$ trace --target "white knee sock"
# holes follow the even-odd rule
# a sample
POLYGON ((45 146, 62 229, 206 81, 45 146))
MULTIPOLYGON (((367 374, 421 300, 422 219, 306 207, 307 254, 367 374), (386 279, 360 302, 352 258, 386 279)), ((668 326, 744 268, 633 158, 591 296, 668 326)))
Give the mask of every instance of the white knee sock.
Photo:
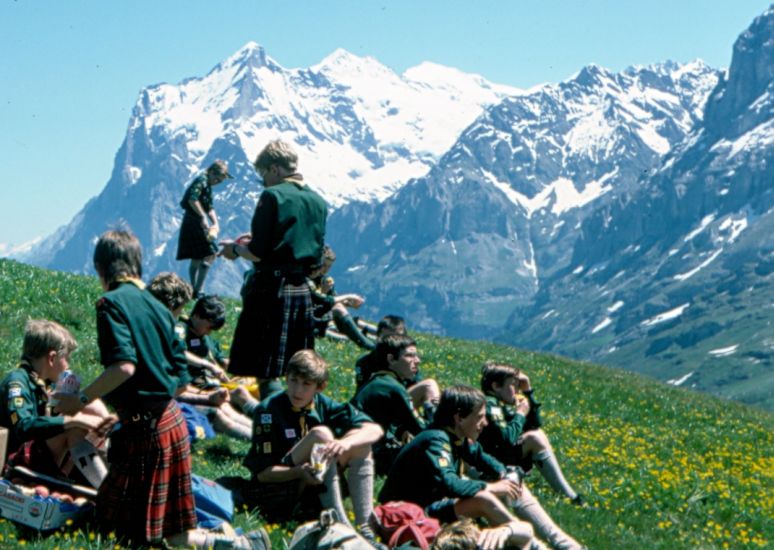
POLYGON ((357 527, 368 523, 373 511, 374 462, 372 458, 369 456, 365 458, 358 458, 352 459, 349 463, 347 480, 355 516, 355 520, 357 527))
POLYGON ((323 507, 327 509, 334 509, 339 517, 339 521, 351 526, 344 508, 339 482, 338 469, 335 459, 328 467, 325 473, 324 480, 324 484, 326 488, 325 492, 320 494, 320 501, 323 507))

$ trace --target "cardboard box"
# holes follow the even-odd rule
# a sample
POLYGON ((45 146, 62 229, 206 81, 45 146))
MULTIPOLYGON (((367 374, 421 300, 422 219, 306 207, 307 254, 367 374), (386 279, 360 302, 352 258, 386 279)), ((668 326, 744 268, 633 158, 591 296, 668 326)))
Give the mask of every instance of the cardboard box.
POLYGON ((4 479, 0 479, 0 516, 15 522, 43 531, 57 528, 63 525, 69 520, 75 521, 92 509, 92 504, 77 505, 73 503, 63 502, 58 499, 51 497, 30 496, 22 492, 21 488, 4 479))
POLYGON ((7 450, 8 439, 9 433, 7 428, 0 427, 0 472, 1 474, 5 465, 7 450))

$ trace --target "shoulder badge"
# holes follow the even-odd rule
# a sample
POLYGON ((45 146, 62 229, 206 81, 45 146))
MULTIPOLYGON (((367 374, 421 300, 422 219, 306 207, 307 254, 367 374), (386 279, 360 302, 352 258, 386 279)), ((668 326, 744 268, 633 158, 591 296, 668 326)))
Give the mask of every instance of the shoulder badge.
POLYGON ((272 414, 261 414, 261 424, 271 424, 272 422, 272 414))
POLYGON ((24 398, 20 397, 15 397, 13 400, 13 406, 16 408, 20 408, 24 406, 24 398))
POLYGON ((18 416, 16 412, 12 412, 10 417, 12 424, 14 424, 15 425, 18 421, 18 416))
POLYGON ((21 396, 23 392, 23 389, 21 385, 17 383, 10 383, 8 389, 8 398, 13 398, 21 396))
POLYGON ((268 441, 263 443, 263 453, 265 454, 269 454, 273 451, 272 450, 271 442, 268 442, 268 441))

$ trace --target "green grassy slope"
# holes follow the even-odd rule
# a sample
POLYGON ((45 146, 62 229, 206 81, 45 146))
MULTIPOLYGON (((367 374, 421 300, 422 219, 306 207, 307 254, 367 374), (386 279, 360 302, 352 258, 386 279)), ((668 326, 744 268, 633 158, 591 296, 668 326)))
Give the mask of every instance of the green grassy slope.
MULTIPOLYGON (((487 358, 517 363, 529 373, 543 406, 545 427, 569 478, 591 503, 587 509, 575 508, 552 493, 536 472, 528 479, 536 494, 560 525, 591 549, 644 548, 676 549, 765 548, 774 543, 774 415, 713 397, 663 385, 639 375, 492 344, 418 335, 423 371, 443 384, 463 382, 476 385, 478 368, 487 358)), ((71 361, 87 382, 98 373, 93 305, 100 293, 96 279, 46 271, 0 259, 0 362, 3 374, 18 361, 24 321, 34 316, 57 320, 72 330, 81 345, 71 361)), ((86 525, 77 530, 63 529, 41 539, 5 521, 0 521, 0 548, 25 544, 38 548, 113 548, 118 541, 101 539, 86 525)), ((248 475, 239 465, 248 445, 221 437, 194 447, 194 471, 212 479, 228 472, 248 475)), ((352 394, 353 363, 360 353, 353 344, 322 341, 317 348, 333 367, 330 393, 341 400, 352 394)), ((289 525, 269 525, 276 548, 282 548, 293 527, 289 525)), ((229 302, 229 319, 219 338, 228 345, 238 311, 236 302, 229 302)), ((235 523, 246 528, 260 524, 257 516, 241 511, 235 523)))

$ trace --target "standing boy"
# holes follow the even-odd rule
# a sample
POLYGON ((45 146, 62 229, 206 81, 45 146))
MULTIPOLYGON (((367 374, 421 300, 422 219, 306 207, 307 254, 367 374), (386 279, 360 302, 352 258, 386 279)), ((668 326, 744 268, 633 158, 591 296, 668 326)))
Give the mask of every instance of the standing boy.
POLYGON ((213 205, 212 188, 225 180, 234 177, 229 174, 227 163, 222 160, 216 160, 207 169, 205 173, 198 176, 193 180, 187 189, 179 205, 185 210, 180 230, 177 255, 177 260, 191 259, 189 270, 191 282, 195 296, 199 296, 210 267, 215 260, 218 248, 215 243, 219 229, 218 220, 213 205))
POLYGON ((194 546, 206 549, 222 541, 236 548, 267 548, 269 543, 264 531, 237 538, 197 531, 193 497, 191 489, 191 463, 187 428, 173 397, 190 379, 181 342, 174 334, 174 317, 144 286, 141 280, 142 253, 139 241, 130 232, 108 231, 99 238, 94 251, 94 265, 105 293, 97 303, 97 331, 100 359, 106 370, 76 396, 56 393, 60 411, 66 414, 75 413, 97 398, 103 398, 115 407, 122 426, 111 435, 108 474, 97 495, 97 512, 100 525, 139 545, 168 543, 173 546, 194 546))
POLYGON ((343 521, 347 521, 338 491, 337 467, 348 468, 347 481, 355 515, 356 526, 366 538, 374 539, 367 523, 372 513, 373 489, 373 461, 371 457, 371 446, 382 437, 383 431, 369 417, 348 403, 340 403, 322 394, 327 385, 328 369, 324 360, 312 350, 301 350, 292 357, 287 366, 287 390, 264 399, 255 411, 253 443, 244 464, 252 473, 252 480, 243 495, 246 502, 279 521, 289 519, 300 497, 310 486, 319 485, 321 480, 313 462, 331 463, 325 471, 324 480, 327 492, 322 498, 326 507, 334 507, 343 521), (312 452, 315 444, 322 445, 322 450, 313 461, 312 452))
POLYGON ((231 261, 241 256, 253 262, 255 271, 245 284, 243 295, 243 307, 234 333, 230 356, 232 374, 258 377, 261 397, 283 390, 279 380, 285 373, 285 365, 297 350, 314 348, 313 311, 310 290, 305 280, 314 266, 320 264, 324 241, 327 210, 326 202, 305 183, 301 174, 297 173, 298 156, 288 144, 278 140, 269 143, 259 154, 254 165, 261 177, 265 188, 258 201, 251 224, 251 238, 248 244, 224 243, 221 254, 231 261))

